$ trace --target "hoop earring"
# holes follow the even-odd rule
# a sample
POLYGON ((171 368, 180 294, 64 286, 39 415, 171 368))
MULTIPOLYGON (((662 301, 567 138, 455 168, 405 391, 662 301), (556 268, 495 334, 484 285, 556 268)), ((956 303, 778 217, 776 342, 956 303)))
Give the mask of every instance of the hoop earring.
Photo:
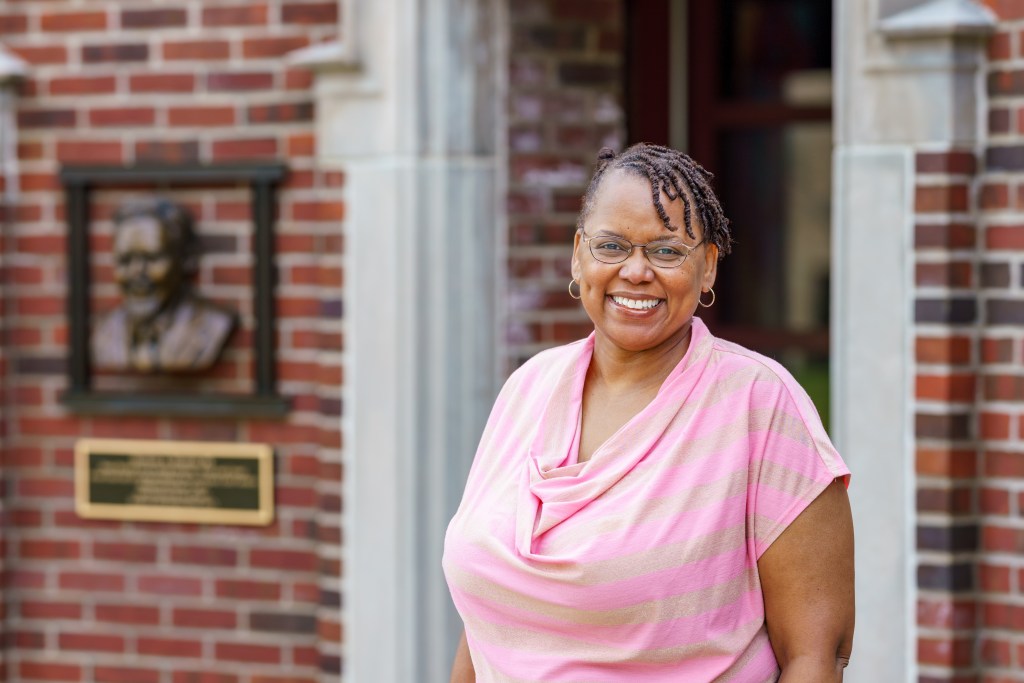
POLYGON ((712 297, 709 303, 706 304, 698 298, 698 302, 700 306, 706 308, 710 308, 715 302, 715 293, 713 288, 709 288, 709 292, 711 293, 712 297))
POLYGON ((570 297, 575 300, 579 300, 582 298, 582 294, 580 286, 574 277, 568 285, 568 289, 570 297), (579 291, 579 295, 574 295, 572 288, 575 283, 579 291))

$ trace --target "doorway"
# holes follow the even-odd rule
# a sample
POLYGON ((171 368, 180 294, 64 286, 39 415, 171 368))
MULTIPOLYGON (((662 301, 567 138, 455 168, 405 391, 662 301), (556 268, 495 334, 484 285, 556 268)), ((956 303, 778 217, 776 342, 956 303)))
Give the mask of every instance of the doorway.
POLYGON ((632 0, 627 2, 626 90, 627 124, 630 142, 644 141, 668 144, 686 151, 715 175, 714 186, 731 221, 736 247, 719 267, 715 306, 701 313, 715 334, 779 360, 810 393, 827 427, 829 416, 829 303, 832 122, 831 93, 832 7, 821 0, 632 0))

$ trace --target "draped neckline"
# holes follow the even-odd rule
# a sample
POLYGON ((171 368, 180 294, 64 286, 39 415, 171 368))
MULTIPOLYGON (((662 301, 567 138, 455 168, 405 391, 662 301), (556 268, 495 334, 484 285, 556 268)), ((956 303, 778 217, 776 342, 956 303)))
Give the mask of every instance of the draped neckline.
POLYGON ((582 417, 582 400, 584 384, 594 350, 595 333, 577 345, 577 352, 568 358, 554 384, 529 447, 519 488, 516 515, 516 548, 520 555, 537 562, 566 561, 572 558, 556 558, 535 553, 536 541, 546 532, 569 519, 617 483, 646 457, 675 418, 682 404, 699 379, 714 339, 700 318, 693 317, 691 327, 691 337, 687 350, 663 382, 654 398, 593 452, 588 460, 577 463, 582 417))

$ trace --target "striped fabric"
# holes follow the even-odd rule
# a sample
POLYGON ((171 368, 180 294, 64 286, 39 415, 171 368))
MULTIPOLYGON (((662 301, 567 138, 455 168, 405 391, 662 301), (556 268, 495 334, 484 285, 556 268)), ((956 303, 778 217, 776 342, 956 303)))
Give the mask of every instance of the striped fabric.
POLYGON ((479 447, 461 504, 447 531, 443 563, 452 596, 463 620, 478 681, 595 682, 712 681, 763 682, 776 680, 779 672, 765 629, 757 559, 813 499, 836 478, 850 474, 831 444, 808 397, 780 365, 753 352, 713 337, 696 317, 687 353, 663 384, 654 400, 596 451, 588 462, 577 463, 583 384, 595 337, 539 354, 512 375, 499 395, 479 447))

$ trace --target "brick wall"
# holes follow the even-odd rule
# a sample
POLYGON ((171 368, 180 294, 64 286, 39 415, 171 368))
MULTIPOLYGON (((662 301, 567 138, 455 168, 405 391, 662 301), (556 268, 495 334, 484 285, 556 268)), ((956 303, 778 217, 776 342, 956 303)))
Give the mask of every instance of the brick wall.
MULTIPOLYGON (((32 65, 18 102, 18 168, 17 191, 3 227, 3 368, 3 428, 7 673, 9 680, 260 683, 336 680, 341 668, 339 623, 341 306, 341 176, 315 168, 311 73, 287 67, 284 53, 335 36, 338 22, 336 0, 174 1, 52 1, 44 3, 0 2, 0 41, 32 65), (57 177, 61 163, 217 162, 283 160, 290 170, 278 196, 277 244, 278 388, 293 402, 290 414, 282 421, 78 417, 60 407, 67 353, 65 208, 57 177), (276 448, 277 520, 267 529, 82 521, 73 513, 71 448, 81 435, 266 442, 276 448)), ((169 189, 166 193, 192 207, 206 250, 199 279, 200 291, 241 311, 242 325, 219 366, 196 382, 201 390, 246 391, 251 379, 251 225, 245 187, 169 189)), ((111 306, 117 293, 110 283, 110 211, 126 192, 113 188, 96 192, 91 228, 94 309, 111 306)))
POLYGON ((509 197, 509 364, 512 369, 541 349, 584 337, 593 329, 581 307, 569 297, 571 247, 580 200, 600 147, 607 145, 620 151, 625 139, 622 94, 624 32, 621 0, 519 0, 510 3, 511 42, 510 61, 509 197))
POLYGON ((1024 53, 1024 4, 1003 0, 989 3, 1001 18, 997 32, 990 41, 987 86, 989 99, 988 130, 978 191, 981 213, 978 225, 980 294, 978 304, 980 335, 977 407, 980 537, 982 559, 977 568, 979 655, 988 683, 1024 682, 1024 371, 1024 219, 1024 91, 1024 72, 1019 61, 1024 53))
POLYGON ((915 298, 915 468, 917 475, 916 579, 917 583, 918 661, 921 668, 920 682, 944 681, 975 673, 975 637, 976 611, 973 576, 978 532, 975 481, 977 474, 977 446, 974 438, 976 383, 977 317, 975 251, 977 233, 971 193, 977 166, 974 150, 919 150, 916 159, 914 250, 915 298))

